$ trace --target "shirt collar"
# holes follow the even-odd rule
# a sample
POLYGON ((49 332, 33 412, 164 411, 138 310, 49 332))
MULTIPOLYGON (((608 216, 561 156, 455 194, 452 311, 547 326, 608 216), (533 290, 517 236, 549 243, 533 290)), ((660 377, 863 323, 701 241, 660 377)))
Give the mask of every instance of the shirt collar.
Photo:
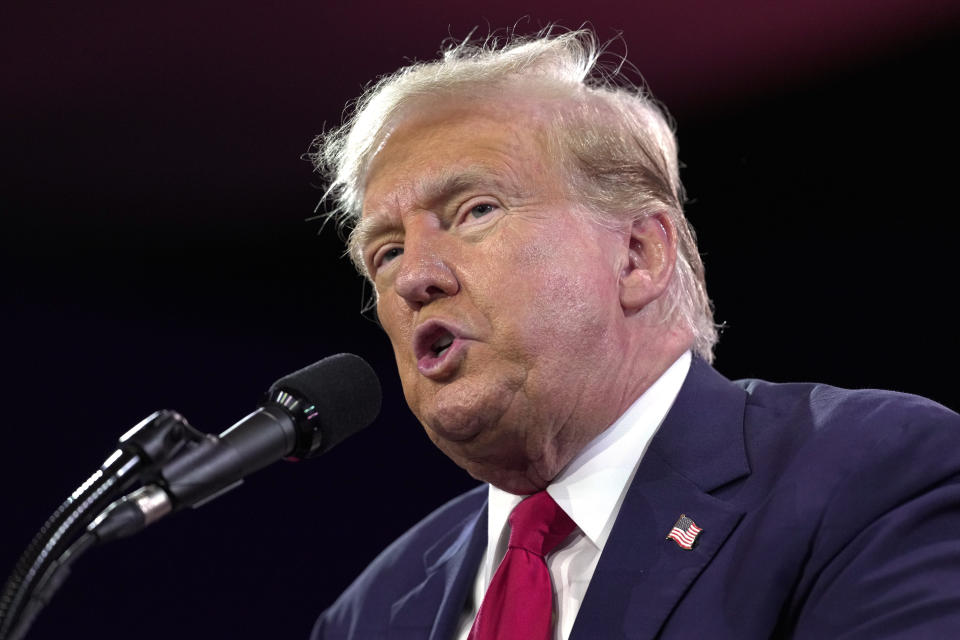
MULTIPOLYGON (((691 354, 688 350, 679 358, 608 428, 591 441, 563 470, 547 488, 548 492, 591 542, 602 551, 634 474, 651 441, 676 398, 690 368, 691 354)), ((525 497, 508 493, 490 485, 488 507, 488 561, 503 555, 506 543, 504 533, 510 512, 525 497)))

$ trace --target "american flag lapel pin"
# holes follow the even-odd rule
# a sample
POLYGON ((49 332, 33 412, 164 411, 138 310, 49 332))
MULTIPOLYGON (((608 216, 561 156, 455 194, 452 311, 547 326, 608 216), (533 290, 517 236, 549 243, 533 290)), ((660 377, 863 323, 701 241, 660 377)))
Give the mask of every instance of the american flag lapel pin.
POLYGON ((702 528, 698 527, 695 522, 684 514, 681 514, 679 518, 667 535, 666 539, 675 541, 677 545, 684 549, 691 550, 697 545, 699 535, 702 531, 702 528))

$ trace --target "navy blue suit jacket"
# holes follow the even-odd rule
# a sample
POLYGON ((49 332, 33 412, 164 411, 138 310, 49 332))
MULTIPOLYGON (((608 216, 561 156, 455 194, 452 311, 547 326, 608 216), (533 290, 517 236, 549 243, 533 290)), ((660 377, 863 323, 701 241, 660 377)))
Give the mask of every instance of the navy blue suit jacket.
MULTIPOLYGON (((850 391, 814 384, 775 384, 754 380, 730 382, 696 357, 686 381, 637 470, 574 625, 571 640, 688 638, 960 638, 960 416, 924 398, 882 391, 850 391), (682 512, 704 529, 694 550, 685 550, 665 537, 682 512)), ((480 487, 445 505, 389 546, 317 622, 313 639, 451 639, 486 545, 486 486, 480 487)))

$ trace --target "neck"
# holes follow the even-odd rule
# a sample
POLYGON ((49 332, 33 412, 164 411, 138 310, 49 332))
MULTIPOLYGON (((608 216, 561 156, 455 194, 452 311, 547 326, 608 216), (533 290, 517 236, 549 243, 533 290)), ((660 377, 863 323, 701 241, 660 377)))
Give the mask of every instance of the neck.
POLYGON ((527 495, 545 489, 554 479, 587 445, 608 428, 642 395, 647 391, 682 354, 691 348, 692 340, 687 332, 663 331, 656 336, 630 344, 631 348, 623 350, 624 356, 610 368, 600 368, 604 374, 596 378, 602 382, 603 394, 592 402, 578 403, 573 411, 566 416, 562 426, 551 441, 537 445, 537 457, 517 460, 517 466, 511 469, 485 470, 484 476, 475 476, 503 490, 517 495, 527 495))

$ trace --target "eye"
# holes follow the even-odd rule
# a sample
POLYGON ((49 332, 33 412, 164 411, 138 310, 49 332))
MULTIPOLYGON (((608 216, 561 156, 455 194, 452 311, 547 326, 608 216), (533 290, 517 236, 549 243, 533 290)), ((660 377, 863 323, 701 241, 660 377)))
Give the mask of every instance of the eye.
POLYGON ((488 203, 482 203, 472 206, 468 212, 469 216, 475 219, 481 218, 493 212, 497 208, 496 205, 488 203))
POLYGON ((475 222, 484 220, 493 216, 501 207, 496 201, 489 198, 481 200, 478 198, 464 204, 459 215, 460 224, 464 224, 468 225, 475 222))
POLYGON ((388 245, 378 250, 374 255, 372 260, 373 272, 393 261, 396 258, 403 254, 403 247, 395 244, 391 245, 388 245))
POLYGON ((382 253, 380 260, 381 264, 389 262, 403 253, 403 247, 391 247, 382 253))

